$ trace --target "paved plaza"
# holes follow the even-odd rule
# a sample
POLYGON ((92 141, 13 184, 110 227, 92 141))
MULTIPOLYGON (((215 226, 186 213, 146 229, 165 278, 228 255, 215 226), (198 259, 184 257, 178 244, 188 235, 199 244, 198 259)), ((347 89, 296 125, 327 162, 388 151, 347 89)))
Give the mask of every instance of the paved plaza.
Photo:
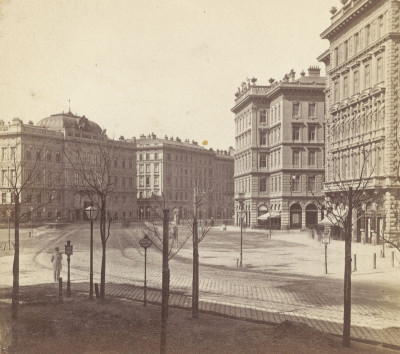
MULTIPOLYGON (((340 335, 342 331, 343 311, 343 262, 344 244, 340 241, 333 241, 328 246, 328 275, 325 274, 324 255, 324 246, 304 232, 274 232, 271 239, 267 239, 267 233, 247 230, 243 233, 243 268, 237 267, 240 250, 240 232, 234 226, 225 231, 216 229, 207 236, 200 247, 200 307, 202 311, 259 322, 278 323, 287 320, 304 322, 325 332, 340 335)), ((357 270, 352 273, 352 337, 365 341, 370 341, 400 348, 400 308, 399 291, 400 269, 396 253, 394 268, 392 264, 392 248, 385 248, 385 258, 380 257, 381 246, 353 244, 353 254, 357 254, 357 270), (373 253, 377 254, 375 270, 373 264, 373 253)), ((80 228, 54 231, 36 230, 32 238, 27 238, 27 232, 22 231, 21 285, 43 284, 43 286, 53 286, 50 256, 55 245, 63 249, 66 240, 71 240, 74 248, 71 264, 72 291, 88 292, 89 227, 82 224, 80 228)), ((137 242, 143 235, 139 229, 116 229, 108 242, 107 257, 107 295, 143 301, 144 252, 137 242)), ((190 240, 170 262, 171 274, 171 305, 184 308, 191 307, 192 255, 190 240)), ((150 302, 157 303, 161 302, 161 253, 153 247, 148 250, 148 296, 150 302)), ((0 265, 3 273, 0 286, 4 288, 12 286, 11 253, 3 250, 0 257, 0 265)), ((99 276, 101 256, 99 238, 95 233, 95 281, 99 283, 99 276)), ((179 228, 179 239, 184 239, 185 229, 179 228)), ((66 260, 64 259, 63 278, 66 279, 66 260)))

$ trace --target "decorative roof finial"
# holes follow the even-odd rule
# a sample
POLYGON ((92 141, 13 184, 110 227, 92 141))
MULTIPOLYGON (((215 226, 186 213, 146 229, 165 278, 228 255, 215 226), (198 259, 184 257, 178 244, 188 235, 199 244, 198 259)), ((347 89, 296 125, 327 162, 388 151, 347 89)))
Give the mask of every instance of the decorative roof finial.
POLYGON ((71 113, 71 109, 70 100, 69 98, 69 113, 71 113))

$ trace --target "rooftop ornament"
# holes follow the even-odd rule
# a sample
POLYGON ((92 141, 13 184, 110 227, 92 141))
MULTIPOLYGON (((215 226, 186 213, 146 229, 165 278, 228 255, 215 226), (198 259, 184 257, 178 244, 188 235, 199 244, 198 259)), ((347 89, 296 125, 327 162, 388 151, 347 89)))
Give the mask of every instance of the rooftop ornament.
POLYGON ((347 2, 347 0, 342 0, 340 1, 344 6, 347 2))
POLYGON ((330 10, 330 13, 333 15, 337 12, 337 8, 333 6, 330 10))

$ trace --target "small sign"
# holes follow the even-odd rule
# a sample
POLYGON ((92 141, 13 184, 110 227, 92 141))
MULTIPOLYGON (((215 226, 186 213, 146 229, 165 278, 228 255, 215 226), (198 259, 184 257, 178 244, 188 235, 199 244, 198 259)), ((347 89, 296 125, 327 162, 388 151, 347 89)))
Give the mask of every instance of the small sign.
POLYGON ((146 248, 150 247, 152 244, 152 242, 146 235, 143 239, 139 240, 139 243, 141 247, 146 248))
POLYGON ((70 241, 67 241, 67 245, 65 245, 65 254, 69 256, 73 254, 73 245, 70 244, 70 241))

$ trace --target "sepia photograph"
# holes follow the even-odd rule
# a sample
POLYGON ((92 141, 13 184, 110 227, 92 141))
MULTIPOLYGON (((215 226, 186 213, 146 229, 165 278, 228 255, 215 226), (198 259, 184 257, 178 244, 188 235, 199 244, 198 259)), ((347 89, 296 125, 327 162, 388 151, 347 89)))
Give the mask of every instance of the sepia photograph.
POLYGON ((0 0, 0 354, 161 354, 400 353, 400 0, 114 0, 0 0))

